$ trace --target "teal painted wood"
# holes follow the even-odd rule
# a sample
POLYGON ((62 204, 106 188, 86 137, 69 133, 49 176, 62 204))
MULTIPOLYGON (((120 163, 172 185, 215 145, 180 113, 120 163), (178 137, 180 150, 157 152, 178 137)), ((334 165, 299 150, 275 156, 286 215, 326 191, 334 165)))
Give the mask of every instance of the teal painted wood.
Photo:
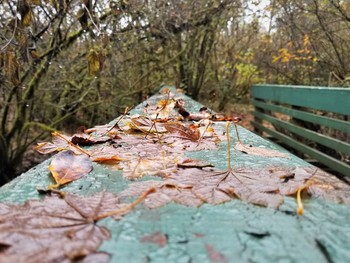
POLYGON ((282 113, 295 118, 317 124, 327 127, 332 128, 345 133, 350 134, 350 122, 344 121, 323 116, 314 114, 313 113, 305 112, 282 106, 270 104, 262 101, 258 101, 253 99, 252 103, 255 107, 276 112, 282 113))
POLYGON ((252 96, 255 98, 289 104, 291 105, 305 107, 342 114, 346 115, 350 115, 350 88, 339 88, 319 87, 297 86, 269 85, 254 85, 252 88, 252 96))
MULTIPOLYGON (((256 111, 252 113, 256 117, 260 119, 269 121, 271 123, 276 126, 287 130, 295 134, 313 141, 330 148, 344 153, 350 155, 350 144, 324 135, 295 125, 291 123, 284 121, 278 119, 269 115, 256 111)), ((349 168, 350 170, 350 165, 349 168)))
POLYGON ((305 153, 311 157, 319 161, 325 165, 346 176, 350 176, 350 167, 346 164, 317 150, 313 148, 303 144, 281 133, 274 130, 270 129, 255 121, 251 123, 260 130, 269 134, 283 142, 289 146, 301 152, 305 153))
MULTIPOLYGON (((181 263, 232 262, 282 262, 294 263, 307 262, 327 263, 331 262, 342 263, 350 262, 350 252, 348 248, 350 237, 350 206, 314 199, 305 200, 305 215, 301 217, 295 215, 297 205, 294 197, 288 197, 278 211, 249 204, 236 199, 221 205, 204 205, 198 208, 190 208, 174 204, 151 210, 140 205, 132 212, 119 221, 115 221, 109 218, 98 223, 111 229, 111 239, 103 243, 100 249, 112 255, 111 262, 177 262, 181 263), (167 243, 162 246, 142 241, 142 238, 158 231, 167 237, 167 243), (208 251, 214 251, 211 255, 208 251)), ((29 199, 38 199, 37 187, 44 188, 52 182, 48 169, 49 159, 4 186, 0 188, 0 202, 21 203, 29 199)), ((257 169, 268 166, 311 166, 282 148, 240 127, 239 127, 240 138, 245 143, 281 151, 287 154, 290 158, 270 158, 248 155, 232 149, 232 160, 233 168, 245 166, 257 169)), ((122 177, 120 172, 94 162, 94 169, 90 175, 64 186, 64 191, 85 195, 90 195, 103 189, 117 194, 127 187, 130 182, 122 177)), ((188 157, 201 159, 211 162, 219 169, 225 169, 227 164, 226 141, 221 141, 219 151, 204 151, 187 153, 188 157)), ((203 106, 180 93, 175 96, 184 99, 189 110, 196 111, 203 106)), ((137 107, 132 113, 142 113, 143 105, 154 103, 164 97, 157 95, 137 107)), ((216 130, 224 131, 225 122, 214 124, 216 130)), ((238 141, 232 128, 230 134, 233 141, 238 141)), ((141 180, 157 179, 155 177, 147 176, 141 180)))

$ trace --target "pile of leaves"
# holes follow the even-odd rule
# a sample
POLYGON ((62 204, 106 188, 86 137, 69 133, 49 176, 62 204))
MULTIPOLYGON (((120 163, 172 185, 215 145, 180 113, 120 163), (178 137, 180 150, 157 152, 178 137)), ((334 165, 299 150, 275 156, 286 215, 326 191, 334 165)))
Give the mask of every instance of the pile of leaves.
POLYGON ((271 149, 245 144, 240 139, 236 124, 240 118, 223 114, 212 113, 206 108, 200 109, 199 113, 192 113, 186 110, 185 100, 174 97, 168 90, 156 105, 145 105, 143 115, 129 115, 129 109, 115 121, 114 125, 97 126, 91 129, 79 128, 75 135, 69 136, 54 132, 52 142, 39 143, 37 150, 42 153, 49 153, 55 151, 61 151, 53 159, 49 167, 56 182, 48 188, 53 189, 88 174, 92 169, 91 161, 106 164, 121 170, 124 177, 130 180, 136 180, 146 175, 153 175, 163 179, 152 180, 130 183, 128 188, 121 193, 121 198, 139 195, 151 188, 158 190, 154 193, 148 196, 144 203, 151 208, 158 207, 172 201, 189 206, 198 206, 204 203, 217 204, 236 198, 258 205, 270 207, 277 209, 283 202, 283 195, 297 196, 298 202, 298 213, 302 214, 301 192, 303 191, 315 196, 348 203, 350 199, 347 192, 350 188, 348 185, 313 167, 275 167, 271 166, 257 169, 238 164, 235 168, 231 168, 231 146, 229 134, 229 127, 232 123, 235 128, 238 140, 234 149, 249 155, 257 155, 263 158, 289 158, 287 154, 271 149), (219 144, 226 141, 227 145, 227 167, 225 171, 215 169, 214 165, 203 161, 185 158, 186 152, 206 150, 217 151, 219 144), (82 146, 94 146, 83 149, 82 146), (226 123, 226 128, 221 122, 226 123))
POLYGON ((96 252, 96 248, 110 235, 108 230, 95 224, 101 219, 111 216, 119 218, 141 201, 149 208, 157 208, 172 202, 193 207, 197 207, 205 203, 216 205, 237 198, 250 203, 277 209, 283 202, 285 196, 296 196, 298 205, 297 214, 302 215, 304 211, 301 200, 302 192, 320 198, 329 199, 339 202, 350 203, 350 186, 318 169, 311 167, 276 167, 270 166, 257 169, 238 164, 236 168, 231 166, 231 146, 229 130, 231 124, 235 126, 238 140, 233 150, 250 155, 258 155, 262 158, 289 158, 286 154, 270 149, 245 144, 240 140, 236 124, 239 118, 223 114, 215 114, 203 107, 199 113, 189 113, 183 100, 174 98, 169 91, 156 105, 147 105, 142 115, 130 115, 129 109, 111 125, 97 126, 90 129, 80 128, 71 137, 54 131, 51 142, 39 143, 36 149, 43 154, 59 151, 53 158, 48 168, 56 182, 43 191, 53 194, 42 201, 28 201, 24 206, 0 204, 0 261, 6 257, 12 259, 22 256, 29 262, 38 261, 39 254, 44 253, 48 261, 76 260, 77 258, 96 257, 99 261, 108 260, 108 255, 96 252), (122 176, 129 180, 135 180, 117 197, 105 191, 90 197, 80 197, 55 190, 65 184, 89 175, 94 162, 122 170, 122 176), (219 170, 211 163, 205 161, 186 158, 186 152, 206 150, 216 151, 222 143, 227 143, 227 170, 219 170), (145 175, 157 176, 154 180, 137 180, 145 175), (127 205, 126 200, 139 196, 134 203, 127 205), (19 247, 24 248, 18 255, 19 247))

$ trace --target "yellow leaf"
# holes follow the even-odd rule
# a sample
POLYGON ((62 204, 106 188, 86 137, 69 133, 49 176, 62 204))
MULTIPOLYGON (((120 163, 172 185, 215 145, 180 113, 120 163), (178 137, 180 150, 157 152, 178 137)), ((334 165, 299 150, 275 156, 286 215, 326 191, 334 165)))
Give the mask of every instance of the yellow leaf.
POLYGON ((29 12, 25 13, 22 18, 22 22, 23 26, 27 26, 26 27, 30 26, 32 18, 32 13, 29 9, 29 12))
POLYGON ((89 53, 87 58, 88 62, 89 73, 92 75, 96 75, 97 74, 102 70, 104 61, 105 55, 102 50, 96 49, 91 49, 89 53))
POLYGON ((16 54, 13 50, 9 48, 5 54, 4 57, 4 66, 5 76, 15 85, 19 84, 19 64, 17 59, 16 54))
POLYGON ((90 159, 87 155, 75 155, 73 151, 68 150, 58 153, 53 159, 50 164, 48 168, 54 178, 56 184, 49 186, 49 189, 54 189, 59 187, 70 182, 78 179, 89 173, 93 168, 90 159))

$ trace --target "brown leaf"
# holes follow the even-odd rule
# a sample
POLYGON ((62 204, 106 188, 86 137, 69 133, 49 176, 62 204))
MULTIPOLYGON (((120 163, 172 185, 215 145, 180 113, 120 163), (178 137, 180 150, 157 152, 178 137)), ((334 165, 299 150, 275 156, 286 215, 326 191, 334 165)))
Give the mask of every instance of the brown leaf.
POLYGON ((246 145, 239 141, 236 145, 235 148, 235 149, 247 154, 254 155, 262 156, 267 157, 272 157, 289 158, 288 155, 278 151, 260 147, 256 147, 251 145, 246 145))
POLYGON ((129 185, 127 189, 123 191, 120 195, 121 198, 136 196, 142 193, 151 188, 155 188, 157 190, 151 194, 145 199, 144 203, 147 207, 152 208, 157 208, 165 205, 173 201, 179 204, 192 207, 196 207, 200 206, 203 202, 192 193, 190 184, 187 188, 184 184, 181 187, 174 185, 172 181, 166 180, 166 182, 149 180, 150 181, 139 182, 133 183, 129 185))
POLYGON ((177 167, 182 168, 200 168, 213 167, 215 166, 211 164, 204 161, 193 159, 186 159, 179 163, 177 163, 177 167))
POLYGON ((48 142, 38 143, 38 144, 35 148, 37 151, 43 154, 50 153, 55 151, 70 150, 74 152, 76 154, 85 154, 89 156, 91 155, 86 151, 82 149, 78 146, 71 142, 71 137, 61 134, 58 132, 53 132, 52 135, 52 143, 48 142))
POLYGON ((19 64, 16 55, 15 51, 12 50, 12 48, 8 48, 4 55, 4 69, 5 75, 14 85, 18 85, 20 81, 19 78, 19 64))
POLYGON ((214 247, 208 244, 205 245, 210 261, 211 259, 211 262, 226 263, 228 263, 228 259, 225 256, 225 255, 214 249, 214 247))
POLYGON ((163 133, 167 131, 163 125, 159 123, 153 121, 149 118, 144 116, 135 116, 126 120, 127 125, 133 130, 140 131, 146 133, 163 133))
POLYGON ((5 244, 8 246, 4 250, 0 251, 0 262, 64 262, 70 262, 80 258, 86 258, 103 260, 97 262, 108 262, 108 255, 100 253, 94 254, 102 241, 109 239, 110 235, 109 231, 104 227, 97 225, 98 218, 113 211, 120 209, 122 210, 128 205, 119 203, 119 199, 110 193, 104 192, 100 192, 93 196, 87 197, 82 197, 69 194, 65 194, 63 199, 56 196, 48 196, 41 200, 31 200, 22 205, 18 205, 0 204, 0 244, 5 244))
POLYGON ((19 0, 18 3, 18 7, 17 7, 19 12, 21 16, 21 19, 22 25, 27 27, 30 26, 32 18, 32 12, 29 3, 26 1, 28 0, 19 0))
POLYGON ((164 124, 165 129, 170 133, 171 133, 173 138, 174 137, 180 138, 185 140, 189 140, 194 142, 198 141, 200 137, 200 133, 198 129, 191 129, 187 127, 181 123, 179 122, 175 122, 177 123, 168 123, 164 124))
POLYGON ((154 111, 148 112, 150 115, 151 119, 157 119, 166 120, 169 118, 172 111, 175 106, 175 100, 171 99, 169 99, 169 93, 167 97, 167 98, 163 100, 159 100, 156 108, 154 111))
MULTIPOLYGON (((79 127, 76 132, 70 139, 70 141, 74 144, 81 146, 88 146, 96 144, 104 143, 111 140, 112 139, 110 136, 103 134, 95 134, 87 133, 85 127, 79 127)), ((116 138, 115 135, 114 138, 116 138)))
POLYGON ((143 243, 153 243, 159 245, 161 247, 165 246, 167 244, 168 240, 167 236, 164 234, 160 232, 154 232, 154 233, 147 235, 143 236, 140 241, 143 243))
POLYGON ((179 169, 177 173, 170 175, 164 182, 156 181, 152 181, 140 182, 129 185, 129 188, 122 192, 121 196, 131 196, 138 195, 150 187, 155 187, 157 192, 149 196, 145 201, 145 205, 151 208, 162 206, 172 201, 189 206, 199 206, 204 202, 216 205, 230 200, 233 198, 238 198, 244 201, 255 204, 277 209, 283 202, 283 195, 294 195, 300 187, 304 186, 307 181, 315 175, 315 169, 303 168, 297 168, 265 168, 261 169, 239 168, 234 170, 222 171, 192 168, 179 169), (286 176, 291 179, 286 180, 286 176), (293 177, 289 176, 293 173, 293 177))
POLYGON ((163 156, 151 157, 135 157, 126 162, 121 163, 120 167, 123 169, 123 177, 130 179, 135 179, 140 178, 146 175, 153 175, 162 177, 166 177, 175 172, 176 172, 177 163, 180 161, 180 157, 174 156, 173 155, 167 156, 163 156))
POLYGON ((52 153, 56 151, 57 151, 58 147, 54 144, 49 142, 43 142, 41 143, 37 143, 37 146, 35 146, 35 150, 42 154, 47 154, 52 153))
POLYGON ((335 202, 340 203, 350 204, 350 185, 340 180, 334 176, 323 171, 318 169, 312 178, 312 182, 308 188, 308 193, 314 197, 319 198, 325 200, 330 200, 335 202))
POLYGON ((53 159, 50 164, 48 169, 50 170, 55 180, 56 184, 54 185, 50 185, 49 188, 57 188, 65 184, 78 179, 89 173, 93 169, 92 164, 89 157, 85 155, 75 155, 73 151, 67 150, 68 151, 63 151, 57 154, 53 159))
POLYGON ((169 134, 167 134, 160 140, 169 144, 173 147, 188 151, 213 150, 217 149, 217 145, 219 141, 218 137, 217 137, 212 128, 204 127, 198 127, 193 125, 188 127, 178 122, 176 123, 164 123, 164 126, 167 130, 169 134))

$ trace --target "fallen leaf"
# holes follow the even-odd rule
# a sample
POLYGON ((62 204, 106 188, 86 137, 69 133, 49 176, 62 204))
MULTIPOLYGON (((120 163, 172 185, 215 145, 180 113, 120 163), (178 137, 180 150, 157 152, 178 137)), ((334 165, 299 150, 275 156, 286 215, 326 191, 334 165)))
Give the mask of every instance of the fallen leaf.
POLYGON ((128 188, 121 193, 121 197, 138 195, 149 188, 153 187, 157 189, 156 193, 149 195, 145 201, 145 205, 150 208, 160 207, 172 201, 183 205, 196 207, 205 202, 215 205, 237 198, 250 203, 277 209, 283 202, 283 195, 294 195, 300 187, 304 186, 307 181, 314 176, 316 169, 302 168, 298 167, 286 168, 272 168, 254 169, 242 167, 233 170, 223 171, 213 170, 204 168, 200 169, 196 168, 192 168, 180 169, 163 181, 147 181, 130 184, 128 188), (293 174, 295 175, 286 182, 283 176, 293 174))
POLYGON ((35 150, 42 154, 47 154, 52 153, 58 150, 58 146, 50 142, 40 142, 42 143, 37 143, 37 146, 35 146, 35 150))
POLYGON ((208 129, 207 127, 187 126, 177 122, 175 123, 164 123, 164 127, 167 129, 168 133, 161 138, 162 142, 165 142, 172 146, 172 147, 180 149, 184 151, 216 150, 218 142, 220 141, 212 129, 208 129))
POLYGON ((287 154, 274 150, 266 148, 251 146, 253 145, 246 145, 239 141, 236 145, 235 148, 237 150, 247 154, 254 155, 262 156, 267 157, 272 157, 289 158, 287 154))
POLYGON ((215 249, 214 248, 214 247, 208 244, 205 245, 208 255, 208 256, 211 262, 226 263, 228 262, 228 260, 225 255, 215 249))
POLYGON ((144 201, 144 205, 150 208, 157 208, 165 205, 171 202, 176 202, 176 203, 191 207, 196 207, 200 206, 203 202, 201 199, 197 198, 191 190, 192 186, 188 184, 187 188, 183 183, 180 188, 178 185, 174 185, 172 181, 167 180, 164 182, 160 181, 148 180, 150 181, 137 182, 130 184, 127 189, 126 189, 120 193, 120 198, 133 197, 138 195, 146 191, 151 188, 155 188, 157 190, 148 196, 144 201))
POLYGON ((165 247, 163 246, 167 245, 168 239, 168 237, 164 234, 160 232, 155 232, 148 235, 143 236, 140 241, 143 243, 153 243, 159 245, 161 247, 165 247))
POLYGON ((50 189, 54 188, 58 188, 62 185, 78 179, 89 173, 93 168, 90 158, 86 155, 75 155, 73 151, 67 150, 68 151, 63 151, 54 156, 48 168, 51 172, 55 180, 56 184, 48 186, 50 189))
POLYGON ((153 175, 161 177, 167 177, 175 172, 176 172, 177 164, 180 160, 180 157, 171 155, 167 156, 164 152, 164 154, 156 157, 135 157, 126 162, 121 163, 120 166, 123 170, 123 177, 133 180, 134 179, 140 178, 146 175, 153 175))
POLYGON ((200 133, 198 129, 197 128, 193 129, 191 129, 188 127, 179 122, 174 122, 176 123, 166 123, 164 126, 167 131, 172 134, 171 136, 186 140, 194 141, 194 142, 199 140, 200 136, 200 133))
POLYGON ((71 137, 65 135, 58 132, 53 132, 52 135, 52 142, 48 142, 38 143, 38 144, 35 148, 37 151, 43 154, 51 153, 55 151, 70 150, 77 154, 85 154, 89 156, 89 153, 84 150, 78 146, 71 142, 71 137))
POLYGON ((170 115, 172 110, 175 106, 175 100, 171 99, 169 99, 170 94, 168 94, 167 98, 164 100, 162 100, 158 101, 158 104, 156 109, 154 113, 149 116, 153 119, 168 119, 170 115))
POLYGON ((4 244, 0 253, 0 262, 25 262, 29 263, 44 262, 75 262, 79 259, 85 259, 94 262, 108 262, 108 257, 105 253, 97 252, 97 248, 100 246, 101 242, 110 238, 110 234, 107 228, 96 224, 99 220, 111 216, 117 219, 128 212, 138 203, 144 198, 147 193, 131 204, 121 204, 119 198, 108 192, 101 192, 89 197, 83 197, 70 194, 64 194, 63 198, 56 195, 51 196, 47 196, 42 200, 31 200, 22 205, 6 204, 0 204, 0 244, 4 244))
POLYGON ((177 167, 182 168, 200 168, 213 167, 215 166, 207 162, 199 160, 193 159, 186 159, 179 163, 177 163, 177 167))
MULTIPOLYGON (((91 145, 104 143, 111 140, 112 138, 109 136, 105 134, 97 134, 87 133, 85 127, 79 127, 76 132, 70 139, 71 142, 76 145, 83 146, 89 146, 91 145)), ((121 138, 116 135, 115 134, 114 139, 121 138)))
POLYGON ((167 131, 162 125, 162 124, 156 122, 147 117, 143 116, 134 116, 136 117, 132 117, 126 120, 127 125, 133 130, 142 131, 140 132, 149 133, 163 133, 167 131))

